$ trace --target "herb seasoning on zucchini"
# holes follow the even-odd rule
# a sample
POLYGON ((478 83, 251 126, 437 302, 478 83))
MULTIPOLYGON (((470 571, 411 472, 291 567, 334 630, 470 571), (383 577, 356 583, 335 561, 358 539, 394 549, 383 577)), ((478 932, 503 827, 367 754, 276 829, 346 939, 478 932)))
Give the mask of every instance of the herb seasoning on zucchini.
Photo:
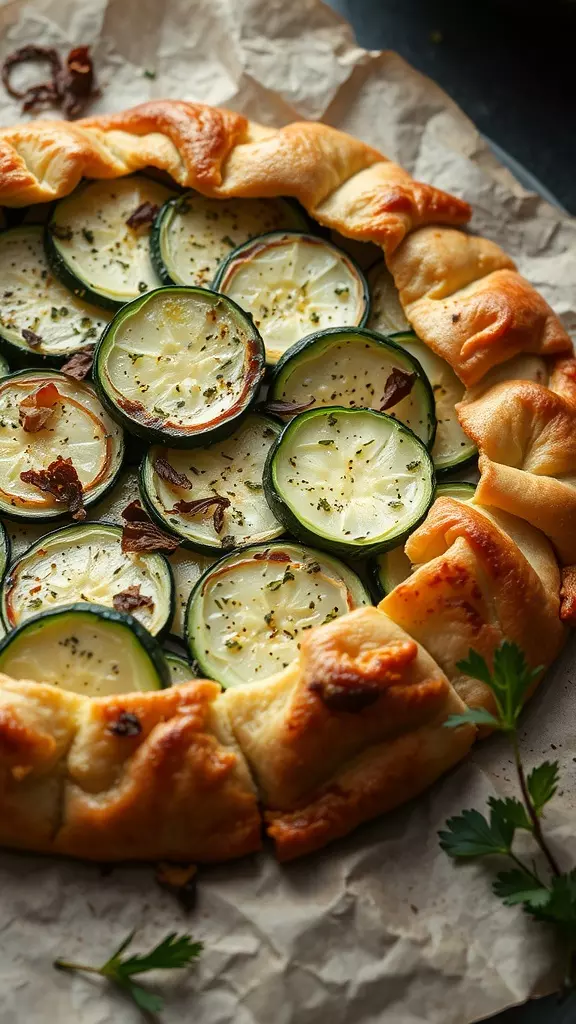
POLYGON ((138 295, 157 287, 161 283, 151 263, 149 238, 151 225, 160 207, 174 192, 141 174, 118 179, 93 181, 82 184, 70 195, 57 203, 45 234, 46 253, 53 271, 68 288, 80 297, 108 309, 115 310, 138 295))
POLYGON ((186 634, 191 655, 208 678, 217 679, 225 688, 266 678, 290 664, 297 654, 305 632, 370 601, 369 596, 360 580, 353 571, 333 557, 293 543, 276 543, 251 547, 226 556, 209 569, 196 585, 190 596, 186 620, 186 634))
POLYGON ((432 443, 435 431, 434 396, 428 380, 418 361, 411 353, 378 334, 362 329, 333 328, 303 339, 287 351, 276 366, 267 399, 272 410, 277 408, 281 415, 283 402, 301 409, 307 405, 322 406, 364 407, 386 412, 408 426, 428 447, 432 443))
POLYGON ((188 287, 165 287, 126 304, 116 315, 103 335, 95 356, 94 379, 103 402, 127 430, 151 442, 179 447, 193 447, 210 443, 230 434, 255 400, 264 370, 264 353, 261 339, 251 320, 229 299, 207 290, 188 287))
POLYGON ((182 543, 206 554, 277 538, 285 529, 275 518, 264 496, 262 477, 268 451, 282 428, 276 421, 262 415, 252 414, 247 417, 231 437, 201 449, 190 451, 152 447, 143 462, 141 474, 142 496, 151 514, 159 523, 160 527, 174 532, 182 539, 182 543))
POLYGON ((233 299, 250 314, 263 337, 268 364, 275 364, 284 352, 303 337, 316 331, 337 326, 361 326, 367 318, 369 301, 366 281, 362 273, 351 257, 328 242, 315 236, 293 232, 273 232, 250 241, 233 252, 221 266, 212 287, 233 299))
POLYGON ((247 198, 213 199, 191 191, 167 201, 157 215, 151 234, 151 252, 156 271, 165 284, 209 286, 220 263, 236 248, 252 238, 273 230, 282 229, 308 230, 308 217, 294 200, 279 198, 247 198))
POLYGON ((0 235, 0 340, 8 350, 37 362, 61 362, 88 345, 94 345, 110 317, 107 313, 88 304, 66 289, 54 276, 48 267, 43 244, 43 229, 38 226, 23 226, 6 231, 0 235))
MULTIPOLYGON (((30 618, 8 634, 0 643, 0 671, 14 678, 49 684, 90 697, 99 697, 136 691, 156 690, 170 685, 170 673, 162 650, 155 638, 132 616, 98 605, 76 604, 56 608, 30 618)), ((137 731, 140 722, 124 723, 120 712, 117 736, 131 735, 124 727, 130 725, 137 731)), ((112 721, 109 731, 116 732, 112 721)))
POLYGON ((0 512, 10 518, 16 518, 34 523, 71 514, 77 518, 85 518, 85 509, 100 499, 115 482, 121 467, 124 447, 122 430, 105 412, 91 386, 55 371, 32 370, 16 373, 0 379, 0 512))
POLYGON ((33 615, 60 605, 83 601, 129 612, 155 636, 169 628, 174 612, 174 581, 168 561, 162 554, 122 552, 122 531, 120 527, 101 523, 87 523, 64 528, 46 536, 31 546, 10 569, 2 584, 1 614, 6 626, 11 629, 33 615))
POLYGON ((264 485, 267 498, 277 518, 300 539, 351 557, 371 555, 395 546, 422 521, 433 499, 434 471, 427 449, 409 429, 390 416, 372 410, 328 407, 299 414, 289 423, 271 449, 264 472, 264 485))

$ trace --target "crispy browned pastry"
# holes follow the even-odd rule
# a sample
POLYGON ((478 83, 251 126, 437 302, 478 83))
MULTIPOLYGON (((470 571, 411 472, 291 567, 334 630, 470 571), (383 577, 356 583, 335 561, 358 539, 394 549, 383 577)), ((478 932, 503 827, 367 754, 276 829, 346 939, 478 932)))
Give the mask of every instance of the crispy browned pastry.
POLYGON ((489 370, 519 353, 552 354, 573 351, 570 339, 554 312, 530 284, 518 274, 512 260, 495 244, 485 239, 448 228, 424 227, 409 235, 387 260, 395 281, 405 313, 418 336, 447 361, 467 387, 476 384, 489 370))
POLYGON ((493 695, 486 685, 463 674, 457 665, 473 648, 491 662, 494 650, 504 640, 514 641, 522 648, 530 665, 547 667, 557 655, 563 643, 564 631, 559 619, 559 570, 553 553, 544 536, 520 519, 501 513, 491 513, 473 503, 463 503, 447 497, 436 500, 424 523, 408 540, 405 550, 414 566, 414 573, 386 597, 378 606, 429 651, 447 675, 461 698, 470 706, 482 706, 494 711, 493 695))
POLYGON ((257 125, 238 114, 199 104, 176 101, 154 101, 120 113, 72 122, 40 121, 0 130, 0 205, 19 206, 56 199, 71 192, 82 178, 113 178, 152 166, 166 171, 178 183, 214 197, 250 197, 295 196, 319 222, 359 240, 376 242, 390 253, 413 227, 433 222, 460 224, 470 219, 470 205, 435 188, 415 181, 401 168, 361 141, 326 125, 312 122, 295 123, 276 130, 257 125))
POLYGON ((263 797, 278 855, 282 861, 311 851, 352 830, 361 821, 396 806, 422 790, 468 752, 476 731, 468 726, 452 730, 442 727, 446 717, 465 708, 438 665, 413 639, 376 608, 365 607, 311 632, 303 643, 299 662, 267 681, 227 691, 223 698, 237 739, 246 756, 263 797))
MULTIPOLYGON (((564 397, 537 383, 524 381, 510 381, 496 385, 474 402, 462 403, 458 406, 459 417, 465 431, 477 444, 481 453, 479 464, 481 476, 475 499, 482 504, 495 507, 521 517, 545 533, 553 543, 564 565, 576 562, 576 408, 564 397)), ((554 376, 559 387, 561 371, 556 370, 554 376)))
POLYGON ((0 677, 0 844, 105 861, 166 859, 178 861, 222 861, 260 848, 260 822, 256 794, 243 758, 236 745, 220 701, 216 700, 220 691, 216 684, 200 680, 162 691, 91 700, 52 686, 0 677))

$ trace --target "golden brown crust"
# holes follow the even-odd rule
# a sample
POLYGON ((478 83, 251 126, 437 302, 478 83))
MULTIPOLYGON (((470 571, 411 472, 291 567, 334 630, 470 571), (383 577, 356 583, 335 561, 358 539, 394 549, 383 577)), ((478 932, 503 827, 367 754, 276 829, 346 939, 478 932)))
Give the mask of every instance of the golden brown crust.
POLYGON ((390 253, 413 227, 432 222, 465 223, 471 215, 469 204, 430 186, 413 181, 407 173, 370 146, 329 126, 312 122, 293 123, 277 130, 266 129, 235 113, 199 104, 166 100, 147 103, 121 113, 84 119, 76 122, 38 121, 0 131, 0 204, 15 206, 51 200, 70 193, 82 178, 113 178, 150 166, 165 170, 179 183, 213 197, 264 197, 288 195, 297 198, 319 222, 359 240, 376 242, 390 253))
POLYGON ((17 682, 0 675, 0 844, 107 861, 163 858, 178 861, 220 861, 251 852, 260 848, 260 821, 256 795, 246 766, 221 708, 217 708, 218 685, 199 680, 163 691, 90 700, 52 686, 23 681, 17 682), (114 730, 124 714, 135 716, 141 730, 134 736, 114 730))
POLYGON ((467 386, 473 386, 492 368, 520 353, 547 355, 573 351, 570 339, 554 312, 530 284, 518 274, 512 261, 499 247, 485 239, 450 229, 426 227, 411 233, 388 259, 405 313, 418 336, 447 361, 467 386))
POLYGON ((549 665, 559 652, 565 634, 559 619, 559 571, 552 551, 543 536, 523 522, 510 516, 493 515, 473 504, 442 497, 435 502, 424 523, 408 540, 405 551, 415 567, 413 574, 382 601, 379 607, 429 651, 450 679, 461 698, 469 705, 494 709, 492 693, 485 685, 462 674, 457 662, 467 658, 471 647, 491 662, 494 650, 504 640, 514 641, 522 648, 530 666, 549 665))

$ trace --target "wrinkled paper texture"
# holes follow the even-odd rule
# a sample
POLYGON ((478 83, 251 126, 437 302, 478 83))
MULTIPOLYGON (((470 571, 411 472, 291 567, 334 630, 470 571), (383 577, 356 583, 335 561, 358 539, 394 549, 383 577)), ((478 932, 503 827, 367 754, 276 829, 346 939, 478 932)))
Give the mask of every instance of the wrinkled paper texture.
MULTIPOLYGON (((489 870, 480 865, 455 866, 438 848, 436 833, 448 817, 467 806, 482 807, 489 794, 514 792, 513 768, 505 742, 493 738, 423 797, 303 862, 278 867, 268 849, 260 856, 201 871, 198 908, 188 920, 171 896, 156 888, 151 867, 120 867, 105 876, 97 866, 22 854, 0 854, 0 1024, 140 1022, 138 1011, 98 979, 58 974, 50 965, 56 955, 100 963, 130 930, 137 929, 138 947, 146 949, 171 930, 189 930, 207 946, 195 970, 152 978, 167 996, 162 1021, 206 1024, 466 1024, 552 988, 560 979, 561 963, 548 932, 491 896, 489 870)), ((151 98, 179 98, 229 106, 267 124, 280 125, 295 119, 322 119, 377 146, 420 178, 469 199, 475 207, 474 227, 503 245, 572 329, 576 329, 576 222, 523 188, 496 160, 469 120, 439 88, 392 53, 367 52, 356 45, 349 27, 318 0, 42 0, 0 4, 0 57, 24 43, 55 44, 62 52, 71 45, 92 44, 102 94, 90 112, 117 110, 151 98)), ((560 759, 562 792, 546 822, 562 863, 568 867, 576 829, 576 701, 573 692, 575 644, 570 644, 525 712, 523 746, 529 763, 545 757, 560 759)), ((0 125, 21 120, 18 103, 0 94, 0 125)))

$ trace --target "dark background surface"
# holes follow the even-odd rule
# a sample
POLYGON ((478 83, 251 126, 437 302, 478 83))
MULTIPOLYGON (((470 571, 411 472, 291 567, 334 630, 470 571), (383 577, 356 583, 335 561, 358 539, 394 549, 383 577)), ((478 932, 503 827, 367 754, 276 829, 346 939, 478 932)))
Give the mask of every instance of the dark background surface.
MULTIPOLYGON (((571 213, 576 214, 576 2, 549 0, 533 4, 526 0, 403 0, 330 0, 330 5, 352 23, 359 43, 369 49, 393 49, 445 89, 483 132, 529 170, 571 213)), ((490 1019, 490 1024, 576 1024, 576 999, 560 1006, 555 996, 508 1011, 490 1019)))
POLYGON ((533 173, 571 213, 576 214, 576 0, 543 0, 537 3, 523 0, 330 0, 330 5, 353 24, 359 43, 367 48, 395 50, 419 70, 430 76, 451 95, 480 129, 533 173))

